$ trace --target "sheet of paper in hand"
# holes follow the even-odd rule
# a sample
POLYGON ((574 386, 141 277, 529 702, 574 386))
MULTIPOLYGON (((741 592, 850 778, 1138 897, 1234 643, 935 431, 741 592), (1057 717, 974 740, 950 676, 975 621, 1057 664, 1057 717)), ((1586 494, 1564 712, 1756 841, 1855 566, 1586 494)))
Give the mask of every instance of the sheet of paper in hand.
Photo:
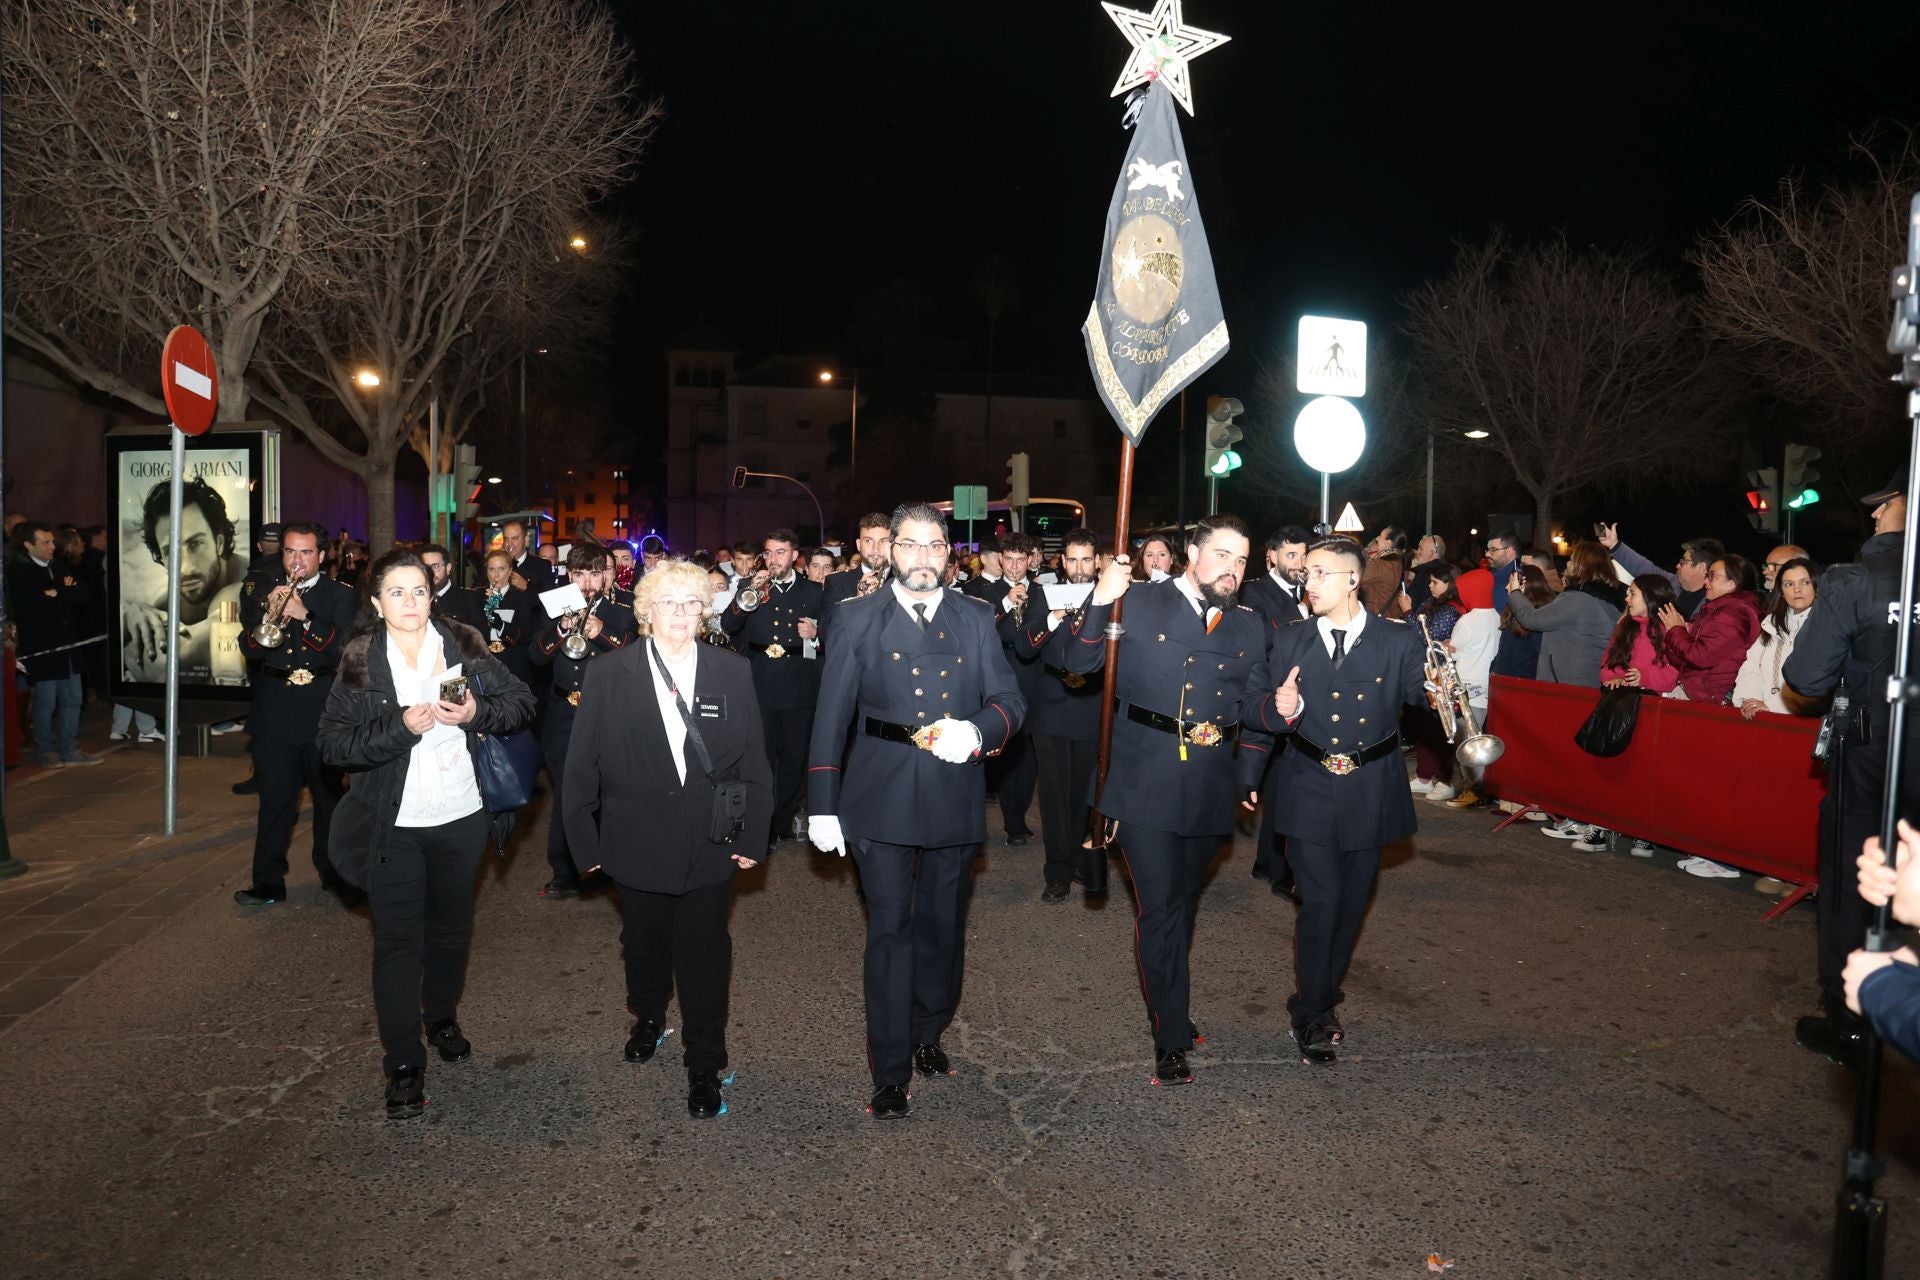
POLYGON ((540 593, 539 598, 548 615, 553 618, 559 618, 569 612, 584 610, 587 606, 585 597, 577 585, 570 583, 540 593))
POLYGON ((1044 585, 1048 611, 1077 609, 1083 606, 1092 593, 1094 584, 1070 584, 1048 583, 1044 585))

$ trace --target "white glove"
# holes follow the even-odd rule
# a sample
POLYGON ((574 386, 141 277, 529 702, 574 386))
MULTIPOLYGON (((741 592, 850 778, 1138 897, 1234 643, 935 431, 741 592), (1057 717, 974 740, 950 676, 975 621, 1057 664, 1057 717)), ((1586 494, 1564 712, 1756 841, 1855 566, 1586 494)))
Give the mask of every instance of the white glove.
POLYGON ((834 815, 810 815, 808 819, 808 835, 811 843, 823 853, 830 852, 842 857, 848 856, 845 840, 838 818, 834 815))
POLYGON ((941 721, 931 751, 936 757, 944 762, 960 764, 969 762, 981 748, 983 740, 978 729, 969 722, 960 720, 941 721))

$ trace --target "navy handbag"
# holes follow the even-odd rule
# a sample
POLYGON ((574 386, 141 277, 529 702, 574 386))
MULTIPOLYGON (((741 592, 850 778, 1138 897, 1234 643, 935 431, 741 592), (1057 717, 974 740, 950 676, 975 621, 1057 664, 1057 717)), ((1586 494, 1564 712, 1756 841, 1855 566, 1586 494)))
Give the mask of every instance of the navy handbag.
MULTIPOLYGON (((476 733, 476 774, 477 784, 487 811, 493 814, 512 813, 530 802, 543 760, 541 748, 531 732, 524 730, 508 734, 476 733)), ((485 695, 477 680, 469 676, 469 683, 476 694, 485 695)))

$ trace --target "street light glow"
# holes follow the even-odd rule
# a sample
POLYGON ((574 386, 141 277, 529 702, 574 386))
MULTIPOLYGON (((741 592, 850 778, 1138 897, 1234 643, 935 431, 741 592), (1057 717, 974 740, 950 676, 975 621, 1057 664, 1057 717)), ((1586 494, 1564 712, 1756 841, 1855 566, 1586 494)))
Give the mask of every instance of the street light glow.
POLYGON ((834 377, 833 371, 828 370, 822 370, 818 376, 820 382, 824 384, 833 382, 834 377))
POLYGON ((370 369, 360 369, 354 376, 355 383, 364 389, 371 389, 379 387, 382 381, 378 373, 370 369))
POLYGON ((487 477, 487 483, 493 485, 498 485, 503 483, 503 478, 496 475, 487 477))
POLYGON ((588 242, 585 237, 577 234, 570 238, 569 242, 569 247, 576 251, 585 251, 588 247, 588 242))
POLYGON ((1481 429, 1475 429, 1464 432, 1465 438, 1472 440, 1479 440, 1489 438, 1490 434, 1487 430, 1481 429))

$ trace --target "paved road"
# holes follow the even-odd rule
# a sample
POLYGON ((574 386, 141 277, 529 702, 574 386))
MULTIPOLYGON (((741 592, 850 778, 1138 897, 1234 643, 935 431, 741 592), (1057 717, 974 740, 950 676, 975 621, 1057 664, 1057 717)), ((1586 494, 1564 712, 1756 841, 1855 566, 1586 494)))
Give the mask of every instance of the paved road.
MULTIPOLYGON (((1846 1077, 1791 1047, 1790 1021, 1809 1005, 1812 913, 1764 925, 1750 882, 1705 882, 1623 855, 1581 854, 1524 829, 1489 838, 1487 818, 1421 807, 1425 831, 1393 850, 1348 988, 1349 1052, 1329 1071, 1298 1066, 1285 1029, 1292 910, 1246 876, 1251 842, 1239 840, 1217 867, 1195 944, 1195 1009, 1209 1037, 1192 1089, 1149 1087, 1150 1048, 1131 958, 1131 901, 1120 883, 1106 909, 1039 904, 1039 851, 990 849, 978 877, 962 1015, 946 1040, 959 1074, 917 1088, 912 1119, 883 1127, 867 1119, 859 993, 862 916, 843 865, 789 847, 767 870, 743 877, 735 911, 732 1114, 704 1125, 685 1117, 677 1057, 627 1066, 615 905, 542 901, 538 852, 488 862, 480 882, 476 952, 461 1018, 478 1051, 472 1063, 430 1068, 428 1116, 403 1126, 385 1121, 368 986, 369 920, 324 900, 298 861, 291 904, 247 914, 228 897, 244 880, 249 811, 224 793, 233 764, 196 761, 197 832, 168 844, 81 830, 106 791, 71 772, 34 785, 72 787, 73 865, 0 887, 0 1067, 8 1086, 0 1275, 28 1277, 732 1275, 1423 1276, 1429 1249, 1456 1260, 1454 1277, 1791 1276, 1821 1274, 1849 1098, 1846 1077)), ((1891 1081, 1891 1274, 1920 1274, 1920 1085, 1903 1065, 1891 1081)), ((42 822, 15 843, 43 861, 63 840, 42 822)))

